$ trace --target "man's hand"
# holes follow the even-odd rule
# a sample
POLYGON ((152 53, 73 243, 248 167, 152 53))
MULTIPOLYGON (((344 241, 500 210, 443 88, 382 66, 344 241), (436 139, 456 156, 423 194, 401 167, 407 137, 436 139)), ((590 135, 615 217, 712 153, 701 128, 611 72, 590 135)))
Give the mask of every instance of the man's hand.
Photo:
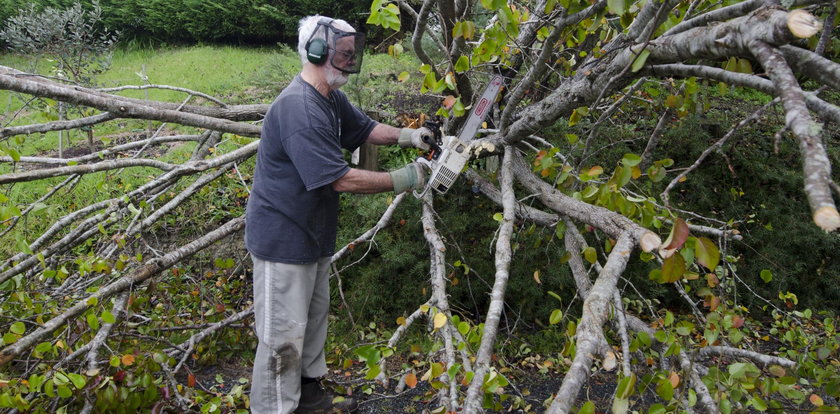
POLYGON ((424 166, 419 163, 415 162, 408 164, 403 168, 390 172, 393 185, 394 191, 397 194, 410 190, 421 190, 425 187, 426 181, 426 171, 424 166))
POLYGON ((400 132, 398 142, 401 147, 413 147, 418 148, 424 151, 428 151, 430 147, 425 141, 434 139, 434 133, 428 128, 422 127, 418 129, 408 128, 403 128, 400 132))

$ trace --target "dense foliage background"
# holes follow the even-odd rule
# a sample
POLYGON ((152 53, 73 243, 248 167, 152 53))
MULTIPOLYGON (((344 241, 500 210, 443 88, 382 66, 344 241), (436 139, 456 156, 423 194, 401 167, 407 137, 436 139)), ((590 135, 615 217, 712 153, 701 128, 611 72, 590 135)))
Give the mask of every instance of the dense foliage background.
MULTIPOLYGON (((254 0, 228 0, 222 1, 200 0, 104 0, 99 2, 103 10, 103 22, 106 27, 119 31, 122 40, 128 44, 136 42, 143 44, 162 44, 207 42, 211 43, 226 42, 230 43, 271 44, 279 42, 296 42, 298 21, 301 17, 314 14, 328 10, 330 15, 339 16, 362 30, 371 3, 363 0, 340 1, 320 0, 274 0, 270 1, 254 0)), ((78 2, 73 0, 35 0, 23 2, 16 0, 0 0, 0 22, 16 14, 22 8, 32 5, 39 10, 48 7, 65 9, 78 2)), ((81 4, 89 9, 91 0, 81 0, 81 4)))

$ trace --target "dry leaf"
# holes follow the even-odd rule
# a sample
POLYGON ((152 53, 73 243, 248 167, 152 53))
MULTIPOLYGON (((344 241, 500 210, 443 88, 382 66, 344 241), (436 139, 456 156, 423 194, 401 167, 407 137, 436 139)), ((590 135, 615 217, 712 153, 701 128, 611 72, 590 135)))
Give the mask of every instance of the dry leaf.
POLYGON ((418 381, 416 376, 413 372, 411 373, 406 374, 405 378, 405 382, 407 386, 411 388, 415 388, 417 384, 418 381))

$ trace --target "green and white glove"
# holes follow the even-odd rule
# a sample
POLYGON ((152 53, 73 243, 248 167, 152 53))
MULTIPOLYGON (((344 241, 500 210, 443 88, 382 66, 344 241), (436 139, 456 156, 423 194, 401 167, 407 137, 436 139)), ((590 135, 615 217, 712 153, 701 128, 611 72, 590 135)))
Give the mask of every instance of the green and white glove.
POLYGON ((425 127, 418 128, 420 129, 406 128, 401 129, 398 141, 399 145, 404 148, 409 147, 414 147, 426 151, 431 147, 424 141, 424 137, 430 140, 433 139, 434 135, 432 131, 425 127))
POLYGON ((426 172, 424 167, 419 163, 414 162, 408 164, 404 167, 400 169, 392 171, 389 173, 391 177, 395 194, 399 194, 409 190, 421 190, 425 187, 426 181, 426 172))

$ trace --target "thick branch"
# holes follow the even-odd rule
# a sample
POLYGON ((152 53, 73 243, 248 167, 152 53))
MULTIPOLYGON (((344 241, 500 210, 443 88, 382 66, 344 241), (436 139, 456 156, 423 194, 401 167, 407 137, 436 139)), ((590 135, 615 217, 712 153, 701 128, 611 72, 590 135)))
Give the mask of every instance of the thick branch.
POLYGON ((166 122, 172 122, 184 125, 199 127, 254 137, 260 137, 260 127, 207 116, 167 109, 162 109, 148 105, 152 102, 132 100, 113 95, 91 93, 80 88, 70 88, 60 84, 42 79, 37 81, 13 75, 0 71, 0 88, 90 107, 111 113, 118 117, 156 120, 166 122))
POLYGON ((827 231, 832 231, 840 227, 840 216, 834 203, 829 184, 831 180, 831 164, 821 138, 822 126, 811 118, 805 102, 805 96, 798 82, 779 51, 760 41, 751 43, 751 50, 764 67, 775 84, 786 111, 786 125, 797 136, 803 160, 803 172, 806 192, 812 212, 813 221, 821 228, 827 231))
POLYGON ((788 368, 792 368, 796 366, 796 362, 786 358, 773 356, 747 350, 723 346, 709 346, 699 349, 696 353, 699 358, 708 358, 714 356, 741 358, 750 360, 762 366, 777 365, 788 368))
MULTIPOLYGON (((647 63, 668 63, 700 58, 717 58, 750 54, 750 43, 761 41, 774 46, 784 45, 804 37, 808 37, 816 33, 821 26, 821 22, 803 10, 791 12, 774 8, 763 7, 746 16, 734 19, 717 25, 700 27, 673 35, 661 37, 650 43, 647 49, 650 53, 647 63), (791 24, 798 28, 796 34, 790 28, 791 24)), ((629 50, 622 53, 628 54, 629 50)))
POLYGON ((513 178, 512 167, 515 150, 511 148, 505 152, 500 173, 501 190, 503 202, 503 217, 496 243, 495 264, 496 269, 495 280, 491 295, 491 300, 485 320, 485 328, 477 354, 475 365, 475 374, 468 390, 464 405, 464 413, 475 413, 481 411, 482 396, 481 391, 485 376, 489 370, 489 365, 504 305, 504 298, 507 285, 512 254, 510 240, 514 225, 516 200, 513 189, 513 178))
POLYGON ((600 341, 602 328, 608 317, 608 307, 613 298, 613 294, 619 277, 626 267, 635 243, 633 235, 628 232, 619 236, 611 254, 584 302, 582 318, 576 332, 576 350, 575 357, 547 413, 555 414, 562 413, 568 413, 577 399, 578 392, 588 377, 593 360, 592 356, 596 353, 600 341))
POLYGON ((530 170, 527 164, 518 153, 515 157, 513 168, 517 178, 528 190, 537 195, 542 203, 552 210, 576 220, 593 226, 603 231, 612 237, 617 238, 627 232, 631 233, 634 240, 645 251, 651 251, 661 245, 661 239, 654 233, 642 227, 623 216, 604 208, 595 206, 569 197, 558 191, 554 187, 535 176, 530 170))
POLYGON ((840 90, 840 64, 819 55, 806 49, 790 45, 786 45, 779 48, 785 57, 785 61, 797 72, 804 74, 810 78, 824 84, 828 85, 837 90, 840 90))

